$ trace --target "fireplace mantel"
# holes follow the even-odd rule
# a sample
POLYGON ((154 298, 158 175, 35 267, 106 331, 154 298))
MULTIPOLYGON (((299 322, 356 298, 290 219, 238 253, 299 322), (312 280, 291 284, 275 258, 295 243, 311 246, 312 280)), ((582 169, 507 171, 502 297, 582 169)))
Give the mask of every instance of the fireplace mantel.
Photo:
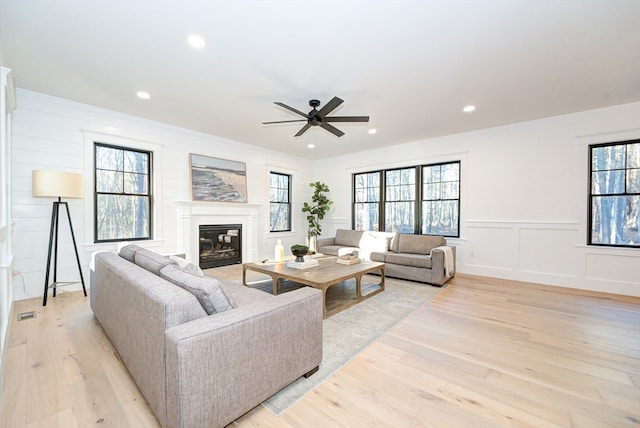
POLYGON ((199 252, 199 226, 213 224, 241 224, 243 228, 242 240, 243 256, 243 262, 258 260, 257 236, 258 228, 258 216, 261 205, 240 203, 224 203, 181 201, 176 201, 179 218, 179 239, 181 251, 185 252, 190 259, 197 260, 199 252))

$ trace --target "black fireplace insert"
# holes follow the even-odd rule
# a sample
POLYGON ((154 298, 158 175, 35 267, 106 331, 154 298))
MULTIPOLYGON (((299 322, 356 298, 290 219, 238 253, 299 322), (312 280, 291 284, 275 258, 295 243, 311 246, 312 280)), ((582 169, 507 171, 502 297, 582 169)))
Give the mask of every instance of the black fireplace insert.
POLYGON ((227 225, 199 225, 199 265, 203 269, 242 263, 242 225, 238 224, 231 224, 227 225))

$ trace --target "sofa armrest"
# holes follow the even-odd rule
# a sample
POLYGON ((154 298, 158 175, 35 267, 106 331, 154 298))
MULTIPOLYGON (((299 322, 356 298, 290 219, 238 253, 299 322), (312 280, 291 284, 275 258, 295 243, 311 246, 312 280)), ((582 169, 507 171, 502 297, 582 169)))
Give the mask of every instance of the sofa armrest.
POLYGON ((431 283, 433 284, 442 286, 446 282, 455 275, 456 267, 456 246, 450 246, 452 253, 452 260, 453 264, 452 269, 451 268, 448 277, 445 271, 445 256, 444 251, 437 248, 434 248, 431 253, 432 262, 431 275, 431 283))
POLYGON ((166 364, 167 368, 167 425, 176 427, 225 426, 296 379, 318 366, 322 359, 322 330, 323 310, 322 291, 306 287, 231 310, 195 320, 167 330, 166 364))

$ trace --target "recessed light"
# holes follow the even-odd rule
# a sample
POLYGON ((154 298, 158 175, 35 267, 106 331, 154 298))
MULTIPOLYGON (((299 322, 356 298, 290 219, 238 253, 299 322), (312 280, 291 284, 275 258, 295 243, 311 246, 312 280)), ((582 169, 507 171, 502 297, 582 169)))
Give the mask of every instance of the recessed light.
POLYGON ((307 148, 311 149, 315 148, 315 145, 311 143, 307 145, 307 148))
POLYGON ((205 40, 201 37, 197 35, 193 34, 189 35, 187 40, 190 45, 195 48, 199 49, 204 48, 206 44, 205 40))
POLYGON ((468 105, 463 108, 463 111, 467 113, 472 112, 477 108, 473 105, 468 105))
POLYGON ((377 133, 377 129, 373 128, 372 128, 368 130, 368 133, 372 135, 377 133))
POLYGON ((138 98, 148 100, 146 99, 150 99, 150 95, 148 92, 142 91, 138 91, 136 94, 138 98))

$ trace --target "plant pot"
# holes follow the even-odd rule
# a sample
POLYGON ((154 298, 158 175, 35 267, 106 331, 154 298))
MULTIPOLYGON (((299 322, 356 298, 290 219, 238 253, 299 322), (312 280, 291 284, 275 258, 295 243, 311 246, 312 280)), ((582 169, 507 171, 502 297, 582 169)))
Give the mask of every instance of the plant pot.
POLYGON ((296 245, 291 247, 291 253, 295 256, 296 256, 295 262, 304 262, 304 256, 308 254, 309 254, 309 247, 307 246, 296 245))

